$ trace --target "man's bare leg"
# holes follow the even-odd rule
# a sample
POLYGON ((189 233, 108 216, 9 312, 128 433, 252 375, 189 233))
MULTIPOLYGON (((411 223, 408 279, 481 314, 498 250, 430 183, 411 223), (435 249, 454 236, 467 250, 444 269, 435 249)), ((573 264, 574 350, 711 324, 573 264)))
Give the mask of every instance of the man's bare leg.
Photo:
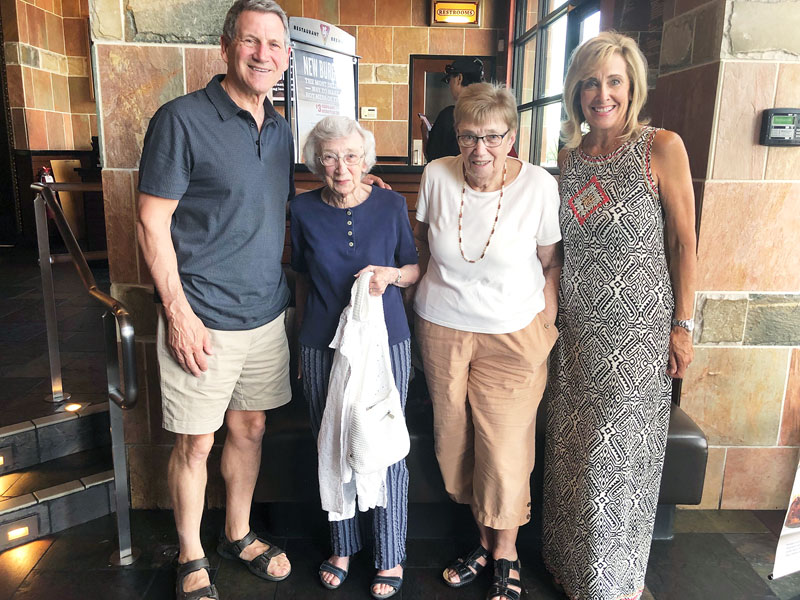
MULTIPOLYGON (((226 514, 225 535, 230 542, 242 539, 250 530, 250 514, 253 495, 260 467, 262 441, 265 425, 265 411, 236 411, 230 410, 226 412, 227 436, 223 449, 221 467, 226 486, 226 514)), ((292 569, 286 554, 281 554, 272 559, 269 566, 269 574, 278 577, 286 575, 292 569)), ((268 546, 256 540, 241 553, 241 558, 249 561, 266 551, 268 546)))
MULTIPOLYGON (((180 564, 206 556, 200 540, 200 525, 203 513, 207 475, 206 463, 214 440, 214 433, 198 435, 177 434, 174 446, 168 463, 168 485, 173 506, 180 551, 178 559, 180 564)), ((210 585, 208 574, 205 568, 187 575, 183 582, 183 591, 192 591, 210 585)))

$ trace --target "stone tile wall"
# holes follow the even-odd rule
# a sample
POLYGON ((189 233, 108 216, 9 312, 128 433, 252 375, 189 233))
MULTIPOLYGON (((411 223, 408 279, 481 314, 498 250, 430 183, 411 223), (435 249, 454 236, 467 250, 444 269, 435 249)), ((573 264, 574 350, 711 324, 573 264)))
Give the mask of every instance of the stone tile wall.
POLYGON ((701 508, 774 509, 786 507, 800 449, 800 274, 793 259, 800 249, 800 150, 763 146, 757 144, 763 109, 796 104, 800 87, 800 66, 796 34, 787 35, 785 26, 797 12, 797 2, 779 1, 771 3, 723 0, 674 0, 666 3, 659 75, 653 101, 656 124, 681 133, 689 153, 698 204, 698 274, 696 302, 695 360, 683 383, 682 406, 706 432, 711 447, 701 508))
MULTIPOLYGON (((193 2, 154 3, 150 0, 90 0, 88 11, 96 59, 98 113, 100 117, 104 195, 112 294, 127 305, 135 320, 141 397, 137 409, 125 413, 133 506, 139 508, 166 506, 170 502, 163 485, 164 468, 172 438, 161 427, 160 391, 154 346, 156 322, 151 280, 136 241, 135 223, 138 165, 143 139, 151 116, 159 106, 173 98, 204 87, 212 75, 227 70, 218 48, 220 28, 229 3, 210 0, 193 2)), ((407 155, 409 54, 496 54, 497 40, 506 38, 508 3, 504 0, 484 0, 482 29, 444 29, 427 27, 427 0, 278 0, 289 15, 323 19, 355 35, 361 60, 359 94, 360 104, 378 107, 378 119, 362 123, 376 135, 378 155, 407 155)), ((211 481, 208 502, 220 505, 219 485, 211 481)), ((497 78, 506 79, 503 63, 497 78)))
POLYGON ((91 136, 97 134, 97 121, 90 76, 88 21, 89 13, 87 0, 0 0, 0 9, 2 16, 8 86, 15 149, 49 150, 91 149, 91 136))

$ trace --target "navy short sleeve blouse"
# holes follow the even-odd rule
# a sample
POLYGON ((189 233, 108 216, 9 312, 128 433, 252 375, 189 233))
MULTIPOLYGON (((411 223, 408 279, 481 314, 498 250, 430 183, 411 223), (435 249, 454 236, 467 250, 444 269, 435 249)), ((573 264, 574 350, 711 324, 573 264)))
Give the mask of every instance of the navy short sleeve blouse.
MULTIPOLYGON (((296 196, 290 203, 291 217, 292 267, 295 271, 309 274, 310 286, 299 338, 301 344, 318 349, 326 349, 334 336, 341 312, 348 305, 355 274, 367 265, 399 267, 409 264, 417 264, 418 260, 405 199, 397 193, 375 187, 368 198, 358 206, 346 209, 336 208, 325 203, 321 196, 322 188, 296 196)), ((390 346, 405 340, 410 334, 399 288, 390 284, 383 295, 384 311, 390 346)))

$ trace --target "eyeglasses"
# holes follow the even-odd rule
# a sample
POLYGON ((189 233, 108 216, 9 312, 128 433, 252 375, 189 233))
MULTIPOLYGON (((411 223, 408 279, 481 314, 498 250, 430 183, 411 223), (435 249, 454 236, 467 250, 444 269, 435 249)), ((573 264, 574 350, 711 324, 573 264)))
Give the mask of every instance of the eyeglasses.
POLYGON ((502 134, 488 134, 483 136, 467 135, 458 135, 457 138, 458 144, 463 147, 468 148, 475 147, 480 139, 484 142, 485 147, 489 148, 498 147, 502 142, 505 136, 509 133, 510 129, 502 134))
POLYGON ((326 153, 316 158, 323 166, 330 167, 337 165, 340 160, 344 161, 346 165, 353 166, 360 163, 364 156, 362 153, 361 155, 354 153, 347 153, 342 156, 330 153, 326 153))

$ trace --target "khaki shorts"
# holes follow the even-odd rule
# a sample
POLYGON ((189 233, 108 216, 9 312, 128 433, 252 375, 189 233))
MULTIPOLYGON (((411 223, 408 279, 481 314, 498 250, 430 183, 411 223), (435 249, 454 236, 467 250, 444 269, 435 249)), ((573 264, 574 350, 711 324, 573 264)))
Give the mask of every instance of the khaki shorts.
POLYGON ((433 404, 435 450, 447 492, 454 501, 470 505, 476 520, 489 528, 510 529, 527 523, 531 517, 530 476, 534 466, 536 416, 547 378, 547 357, 558 336, 555 325, 546 323, 540 312, 529 325, 519 331, 503 334, 489 334, 466 332, 437 325, 417 317, 414 330, 422 352, 425 376, 433 404))
POLYGON ((270 322, 252 330, 228 331, 209 329, 213 354, 207 356, 208 369, 198 377, 184 371, 172 356, 166 344, 166 322, 163 311, 159 309, 159 322, 157 340, 157 351, 160 374, 164 429, 175 433, 199 435, 214 432, 222 426, 226 410, 268 410, 284 405, 292 399, 289 377, 289 351, 285 328, 285 312, 270 322))

